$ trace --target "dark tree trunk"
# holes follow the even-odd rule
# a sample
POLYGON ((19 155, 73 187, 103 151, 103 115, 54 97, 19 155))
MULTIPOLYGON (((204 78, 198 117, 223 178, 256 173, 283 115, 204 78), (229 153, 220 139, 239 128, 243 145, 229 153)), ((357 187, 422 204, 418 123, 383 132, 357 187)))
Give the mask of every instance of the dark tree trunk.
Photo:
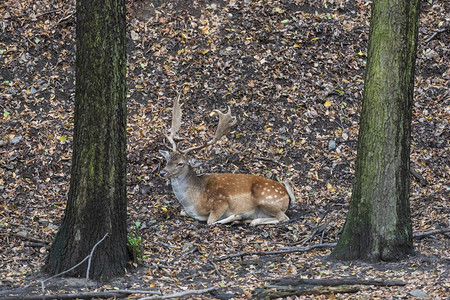
MULTIPOLYGON (((70 187, 64 219, 50 250, 44 270, 51 274, 55 274, 70 268, 78 263, 89 254, 95 244, 108 232, 109 236, 95 249, 90 270, 90 278, 104 281, 124 273, 127 258, 126 243, 126 57, 125 46, 126 32, 124 0, 77 0, 77 30, 75 116, 72 165, 70 187)), ((69 274, 72 276, 85 276, 87 268, 86 262, 69 274)))
POLYGON ((357 259, 373 261, 391 261, 400 259, 413 252, 409 196, 410 177, 409 173, 410 141, 415 62, 420 0, 396 0, 392 1, 382 0, 373 0, 368 55, 356 162, 356 172, 351 203, 342 235, 331 256, 338 259, 350 260, 357 259))

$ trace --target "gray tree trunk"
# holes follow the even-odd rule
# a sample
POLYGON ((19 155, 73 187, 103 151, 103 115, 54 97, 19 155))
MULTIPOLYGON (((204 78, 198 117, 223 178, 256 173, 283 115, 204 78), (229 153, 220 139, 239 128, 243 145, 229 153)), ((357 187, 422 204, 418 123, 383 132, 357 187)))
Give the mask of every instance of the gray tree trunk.
MULTIPOLYGON (((126 60, 125 41, 126 37, 125 0, 77 0, 77 23, 76 80, 75 111, 72 167, 68 200, 64 218, 49 253, 44 270, 52 275, 68 269, 75 265, 88 255, 95 244, 108 232, 109 236, 95 249, 90 270, 90 279, 107 280, 124 273, 127 260, 126 240, 126 60)), ((85 276, 87 267, 86 262, 69 274, 73 276, 85 276)))
POLYGON ((412 235, 409 196, 410 176, 409 171, 411 122, 418 25, 420 0, 374 0, 372 6, 368 55, 368 59, 365 76, 365 85, 358 143, 355 178, 350 206, 343 232, 331 256, 337 259, 349 260, 358 259, 373 261, 389 261, 398 260, 413 252, 412 235))

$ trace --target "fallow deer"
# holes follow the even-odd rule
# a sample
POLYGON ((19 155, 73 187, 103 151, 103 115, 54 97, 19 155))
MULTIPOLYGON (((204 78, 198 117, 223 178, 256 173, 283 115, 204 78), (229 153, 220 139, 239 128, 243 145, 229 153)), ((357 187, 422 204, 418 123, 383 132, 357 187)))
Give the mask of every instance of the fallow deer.
POLYGON ((288 208, 290 201, 296 201, 292 189, 287 182, 283 184, 265 177, 248 174, 211 174, 197 175, 188 157, 189 153, 195 150, 199 150, 214 144, 227 134, 236 122, 235 117, 231 116, 230 107, 226 115, 218 110, 214 110, 219 116, 219 123, 212 139, 200 145, 183 150, 179 149, 177 143, 181 123, 182 113, 178 97, 174 102, 172 114, 172 123, 170 134, 165 136, 172 146, 171 152, 160 150, 167 162, 167 166, 159 173, 163 177, 170 178, 172 187, 175 195, 183 207, 182 215, 186 215, 201 221, 207 221, 207 224, 220 223, 224 224, 236 221, 248 222, 252 225, 265 224, 274 224, 289 220, 285 213, 288 208))

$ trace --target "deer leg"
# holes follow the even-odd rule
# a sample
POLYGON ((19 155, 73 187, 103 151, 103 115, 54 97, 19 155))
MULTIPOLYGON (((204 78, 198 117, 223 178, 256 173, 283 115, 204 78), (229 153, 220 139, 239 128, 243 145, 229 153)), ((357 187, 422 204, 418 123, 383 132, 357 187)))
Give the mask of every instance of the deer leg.
POLYGON ((217 222, 224 215, 228 208, 228 204, 224 203, 224 204, 220 206, 215 208, 215 210, 211 211, 208 217, 207 224, 210 225, 217 222))
POLYGON ((285 214, 284 212, 280 211, 277 213, 275 218, 259 218, 255 219, 250 222, 250 226, 253 226, 267 224, 276 224, 281 222, 288 221, 289 219, 285 214))
POLYGON ((276 224, 280 222, 278 219, 274 218, 259 218, 255 219, 250 222, 250 226, 262 225, 269 224, 276 224))
POLYGON ((280 211, 281 212, 277 213, 276 217, 280 222, 284 222, 289 220, 289 218, 284 212, 280 211))
POLYGON ((218 221, 215 223, 225 224, 230 223, 236 221, 241 221, 243 220, 243 216, 239 214, 234 214, 236 215, 232 215, 224 219, 218 221))
POLYGON ((248 218, 253 214, 253 211, 249 211, 251 212, 246 212, 239 214, 232 215, 222 220, 217 221, 217 223, 226 224, 226 223, 230 223, 236 221, 242 221, 246 223, 252 222, 250 221, 252 220, 248 218))

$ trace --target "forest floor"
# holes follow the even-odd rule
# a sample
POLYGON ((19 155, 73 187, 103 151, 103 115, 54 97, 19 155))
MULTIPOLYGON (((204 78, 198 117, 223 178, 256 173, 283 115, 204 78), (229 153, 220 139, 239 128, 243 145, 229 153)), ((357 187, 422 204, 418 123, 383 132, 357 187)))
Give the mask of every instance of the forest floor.
MULTIPOLYGON (((130 227, 140 221, 145 255, 140 267, 130 265, 125 276, 106 285, 91 283, 90 290, 124 289, 157 290, 165 294, 217 286, 216 294, 190 296, 194 298, 250 298, 252 290, 281 278, 294 277, 312 279, 351 278, 406 281, 404 286, 362 286, 350 296, 359 299, 428 297, 432 299, 446 299, 450 294, 450 262, 449 233, 414 239, 415 255, 398 262, 370 263, 330 261, 330 247, 286 254, 259 255, 252 252, 281 251, 294 247, 336 242, 344 222, 351 194, 368 35, 370 3, 360 0, 295 1, 279 0, 255 1, 195 0, 127 1, 128 71, 128 221, 130 227), (296 191, 297 201, 287 213, 291 220, 285 224, 254 227, 243 225, 208 225, 180 215, 180 207, 166 181, 157 174, 164 163, 158 150, 163 148, 165 133, 171 121, 171 106, 178 92, 182 95, 184 113, 182 133, 196 143, 211 136, 217 121, 210 111, 230 106, 238 121, 232 132, 216 146, 196 154, 196 158, 206 161, 199 172, 253 173, 274 178, 289 178, 296 191), (220 258, 247 251, 246 256, 220 258)), ((49 246, 63 216, 69 183, 73 122, 75 47, 75 1, 25 0, 0 2, 0 286, 0 298, 10 295, 4 291, 24 287, 23 293, 40 293, 39 281, 50 277, 40 272, 49 246)), ((426 181, 411 180, 411 209, 414 233, 450 227, 450 161, 449 26, 450 4, 444 0, 422 2, 413 114, 411 164, 426 181)), ((69 279, 56 279, 46 282, 47 293, 80 291, 83 285, 69 279)), ((335 298, 346 298, 349 294, 334 294, 335 298)), ((331 295, 314 296, 325 300, 331 295)))

